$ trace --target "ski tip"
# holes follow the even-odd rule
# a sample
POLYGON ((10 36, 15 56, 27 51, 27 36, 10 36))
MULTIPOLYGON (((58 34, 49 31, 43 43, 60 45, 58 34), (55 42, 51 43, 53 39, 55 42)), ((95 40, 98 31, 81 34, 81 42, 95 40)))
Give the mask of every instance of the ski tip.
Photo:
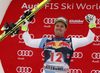
POLYGON ((1 34, 0 37, 1 39, 1 34))
POLYGON ((2 37, 0 34, 0 42, 2 37))

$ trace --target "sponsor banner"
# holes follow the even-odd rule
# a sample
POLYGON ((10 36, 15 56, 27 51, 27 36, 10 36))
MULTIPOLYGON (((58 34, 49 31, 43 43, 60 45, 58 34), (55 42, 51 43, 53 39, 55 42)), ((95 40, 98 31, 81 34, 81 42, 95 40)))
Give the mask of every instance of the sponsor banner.
POLYGON ((93 58, 92 63, 100 63, 100 52, 94 52, 91 54, 92 60, 93 58))
POLYGON ((100 71, 100 70, 93 70, 89 73, 99 73, 100 71))
POLYGON ((45 34, 41 37, 44 38, 51 38, 56 36, 53 34, 45 34))
POLYGON ((76 58, 79 59, 83 57, 83 53, 81 52, 74 52, 72 58, 76 58))
MULTIPOLYGON (((82 0, 78 1, 74 0, 75 1, 67 0, 53 0, 46 5, 39 11, 35 14, 35 18, 30 22, 29 23, 29 33, 32 39, 39 37, 40 38, 44 38, 49 37, 47 38, 55 37, 54 32, 54 27, 51 26, 54 26, 54 22, 56 18, 62 16, 68 19, 68 24, 67 34, 63 35, 65 36, 75 38, 83 38, 88 32, 88 24, 85 19, 85 16, 88 14, 92 14, 96 15, 96 30, 100 30, 100 9, 100 5, 99 0, 91 0, 91 2, 88 0, 84 1, 82 0), (30 34, 31 33, 33 34, 30 34), (81 35, 78 35, 79 34, 81 35)), ((23 33, 20 33, 20 34, 12 38, 9 36, 1 42, 0 43, 0 59, 5 72, 6 73, 43 73, 43 68, 40 68, 43 66, 44 62, 44 53, 43 49, 37 49, 30 47, 26 46, 22 36, 23 33), (29 67, 29 65, 31 62, 31 67, 29 67), (34 68, 33 66, 37 66, 37 69, 36 67, 34 68), (34 53, 33 51, 34 49, 34 53), (22 49, 19 49, 20 48, 22 49), (22 64, 24 65, 21 65, 22 64), (41 71, 38 71, 39 70, 41 71)), ((100 48, 98 48, 100 45, 100 36, 98 31, 94 39, 93 43, 90 44, 79 49, 76 49, 72 56, 71 63, 72 63, 70 67, 70 72, 68 73, 90 73, 88 72, 95 73, 99 73, 100 71, 98 68, 100 65, 100 48), (82 67, 78 65, 83 62, 82 67), (87 70, 87 64, 89 64, 89 68, 87 70), (87 52, 88 48, 89 50, 87 54, 87 52), (88 61, 86 63, 86 60, 90 60, 88 61), (96 66, 96 67, 94 66, 95 64, 96 66), (92 68, 95 67, 95 69, 92 68), (71 68, 75 68, 73 69, 71 69, 71 68), (83 49, 84 47, 84 51, 83 49), (90 50, 91 48, 91 52, 90 50), (85 57, 85 61, 84 59, 85 57), (80 51, 77 51, 78 50, 80 51)), ((22 0, 18 1, 16 0, 12 0, 11 4, 9 6, 2 22, 0 25, 0 29, 1 29, 5 22, 10 23, 11 21, 14 23, 16 22, 23 13, 24 11, 28 9, 32 9, 38 5, 42 0, 22 0)), ((68 57, 67 58, 71 55, 67 54, 68 57)), ((0 31, 1 34, 3 32, 1 31, 0 31)), ((62 43, 64 44, 63 41, 62 43)), ((2 7, 4 7, 3 5, 2 7)), ((1 10, 2 12, 2 9, 1 10)), ((50 46, 50 43, 49 44, 50 46)))
POLYGON ((46 28, 50 28, 53 23, 54 25, 54 22, 56 18, 52 18, 48 17, 50 18, 44 18, 43 20, 45 29, 46 28))
POLYGON ((33 55, 33 51, 31 50, 18 50, 17 53, 19 61, 20 60, 24 60, 25 57, 32 57, 33 55))
POLYGON ((98 46, 100 46, 100 35, 95 35, 95 36, 94 40, 93 45, 98 46))
POLYGON ((100 18, 96 18, 96 22, 97 20, 96 24, 96 28, 100 29, 100 18))
POLYGON ((76 19, 75 20, 71 19, 70 21, 69 19, 69 24, 83 24, 84 22, 84 20, 76 19))
POLYGON ((21 9, 26 9, 24 10, 31 9, 32 9, 36 7, 39 3, 35 4, 33 4, 23 3, 21 7, 21 9))
POLYGON ((69 69, 69 73, 82 73, 82 70, 80 69, 69 69))
POLYGON ((30 67, 18 66, 16 69, 17 73, 32 73, 32 68, 30 67))
POLYGON ((47 3, 49 4, 45 5, 45 9, 58 10, 58 9, 65 10, 100 10, 100 4, 98 3, 93 4, 85 3, 64 3, 60 2, 62 3, 47 3))

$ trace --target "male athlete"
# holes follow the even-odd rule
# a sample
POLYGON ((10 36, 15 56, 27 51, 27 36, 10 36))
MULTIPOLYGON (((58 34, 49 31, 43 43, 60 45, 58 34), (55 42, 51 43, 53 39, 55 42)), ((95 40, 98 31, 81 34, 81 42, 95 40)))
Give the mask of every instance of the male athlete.
POLYGON ((54 27, 55 37, 51 38, 45 38, 35 39, 31 39, 31 38, 28 32, 28 22, 26 19, 25 22, 27 23, 23 24, 22 29, 23 31, 27 31, 23 33, 23 38, 24 40, 26 45, 34 48, 42 48, 44 51, 45 57, 44 64, 44 68, 43 73, 68 73, 69 71, 69 67, 71 58, 73 53, 76 48, 82 47, 87 45, 93 42, 95 35, 92 31, 95 26, 96 28, 96 22, 95 24, 96 18, 94 15, 89 14, 85 17, 86 20, 89 24, 89 29, 87 37, 79 38, 66 38, 65 39, 64 34, 67 29, 68 25, 67 19, 63 17, 59 17, 55 19, 55 25, 54 27))

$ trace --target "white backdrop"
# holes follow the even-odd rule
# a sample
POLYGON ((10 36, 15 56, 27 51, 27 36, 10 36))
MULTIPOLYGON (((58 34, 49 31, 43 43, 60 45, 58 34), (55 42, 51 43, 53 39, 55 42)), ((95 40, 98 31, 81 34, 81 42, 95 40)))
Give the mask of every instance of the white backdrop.
POLYGON ((2 21, 2 20, 5 14, 8 7, 12 0, 0 0, 0 26, 2 21))
MULTIPOLYGON (((12 0, 0 0, 0 26, 1 24, 1 23, 5 14, 8 7, 12 0)), ((1 60, 0 61, 0 73, 4 73, 4 71, 2 67, 1 60)))

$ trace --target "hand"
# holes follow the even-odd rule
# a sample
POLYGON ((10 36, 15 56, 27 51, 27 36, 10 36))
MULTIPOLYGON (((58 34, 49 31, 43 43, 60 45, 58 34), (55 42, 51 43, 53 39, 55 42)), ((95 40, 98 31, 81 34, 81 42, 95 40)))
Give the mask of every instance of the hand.
POLYGON ((24 22, 25 21, 24 25, 23 23, 22 26, 24 26, 28 27, 29 21, 28 22, 25 18, 24 22))
POLYGON ((85 16, 86 21, 89 23, 89 28, 93 28, 96 27, 96 22, 95 24, 96 18, 97 17, 91 14, 87 14, 89 15, 85 16))
POLYGON ((89 15, 85 16, 86 21, 91 24, 94 23, 95 23, 96 19, 96 16, 95 16, 91 14, 87 14, 89 15))
POLYGON ((28 31, 29 30, 28 27, 29 21, 27 21, 26 19, 24 20, 25 22, 26 23, 22 24, 21 29, 23 31, 28 31))

